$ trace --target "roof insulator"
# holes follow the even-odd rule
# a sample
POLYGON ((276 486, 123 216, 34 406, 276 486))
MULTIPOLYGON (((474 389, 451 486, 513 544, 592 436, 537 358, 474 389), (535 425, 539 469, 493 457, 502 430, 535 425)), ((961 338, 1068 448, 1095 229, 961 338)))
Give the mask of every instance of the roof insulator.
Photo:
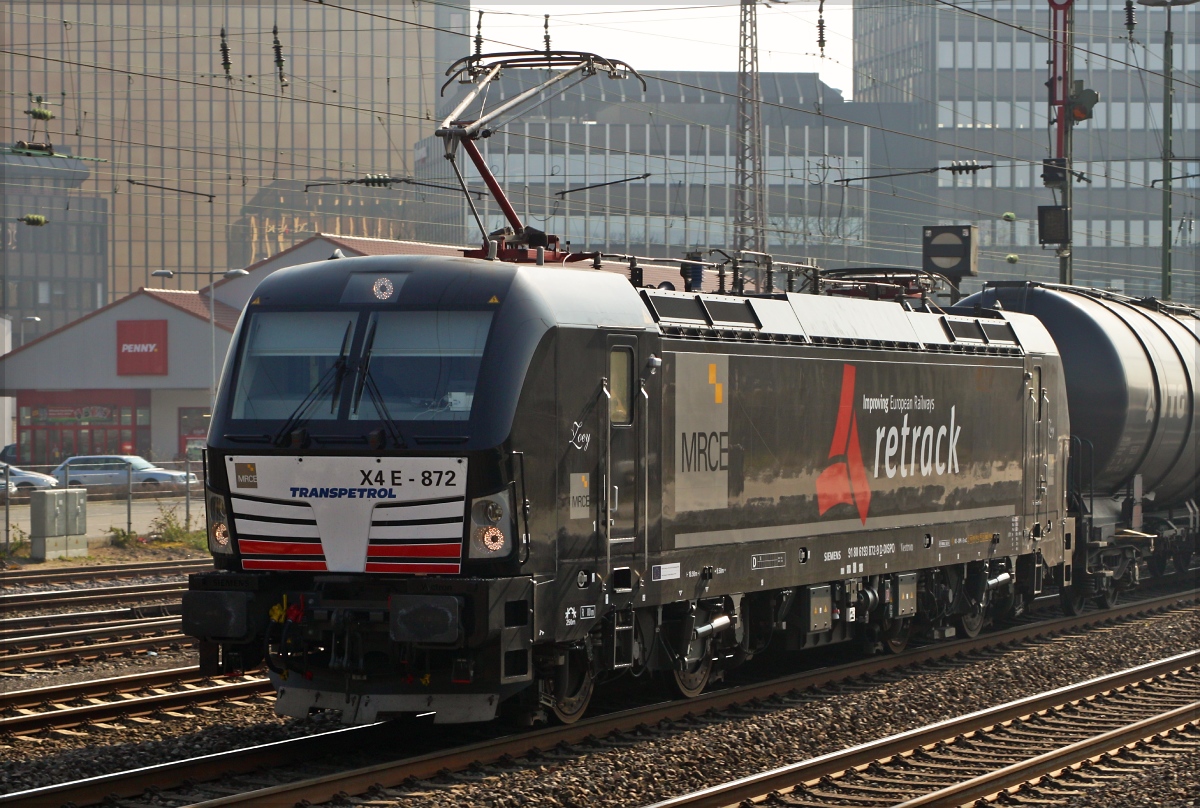
POLYGON ((822 58, 824 58, 826 42, 826 24, 823 15, 824 0, 820 0, 818 11, 819 16, 817 21, 818 45, 822 58))
POLYGON ((287 83, 284 71, 285 60, 283 56, 282 46, 279 39, 277 25, 273 27, 273 47, 275 58, 274 62, 278 70, 278 76, 281 87, 286 87, 287 83))
POLYGON ((30 115, 34 120, 43 121, 48 121, 56 118, 53 112, 40 105, 43 103, 43 97, 39 95, 35 97, 31 91, 29 94, 31 105, 30 109, 25 110, 25 114, 30 115))
POLYGON ((220 45, 221 65, 225 74, 227 79, 232 79, 231 72, 232 64, 230 56, 230 50, 227 41, 225 27, 220 28, 220 45))

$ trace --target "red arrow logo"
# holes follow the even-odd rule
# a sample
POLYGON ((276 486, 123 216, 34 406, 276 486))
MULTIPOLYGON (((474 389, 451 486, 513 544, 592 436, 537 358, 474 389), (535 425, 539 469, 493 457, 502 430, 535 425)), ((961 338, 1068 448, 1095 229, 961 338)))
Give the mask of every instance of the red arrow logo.
POLYGON ((819 514, 823 515, 830 509, 839 504, 850 504, 855 506, 864 525, 867 519, 871 496, 867 476, 862 458, 854 406, 854 399, 856 368, 848 364, 844 366, 837 422, 828 458, 833 462, 818 478, 816 484, 819 514))

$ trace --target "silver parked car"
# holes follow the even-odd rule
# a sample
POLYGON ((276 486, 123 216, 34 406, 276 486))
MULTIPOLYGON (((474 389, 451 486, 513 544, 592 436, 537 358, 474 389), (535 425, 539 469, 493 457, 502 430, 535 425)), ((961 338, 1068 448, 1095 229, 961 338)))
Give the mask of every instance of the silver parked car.
POLYGON ((158 488, 183 488, 187 482, 196 483, 196 475, 161 468, 138 456, 95 455, 91 456, 76 456, 67 459, 50 473, 60 482, 72 485, 97 486, 126 486, 131 470, 133 485, 143 490, 150 490, 158 488))
POLYGON ((10 480, 14 485, 17 493, 26 494, 35 489, 53 488, 59 485, 58 479, 50 475, 23 469, 0 462, 0 480, 3 480, 6 468, 10 480))

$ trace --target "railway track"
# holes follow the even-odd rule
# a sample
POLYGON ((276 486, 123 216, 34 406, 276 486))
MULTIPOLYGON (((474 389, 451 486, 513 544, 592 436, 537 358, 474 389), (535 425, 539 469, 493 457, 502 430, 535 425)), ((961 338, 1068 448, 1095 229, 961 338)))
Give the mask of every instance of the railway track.
POLYGON ((208 559, 180 560, 135 562, 103 565, 41 568, 18 568, 0 571, 0 590, 15 586, 21 586, 113 580, 127 580, 153 576, 183 575, 212 569, 212 562, 208 559))
POLYGON ((0 643, 19 638, 61 630, 69 631, 93 628, 101 628, 115 623, 180 615, 181 606, 177 603, 170 603, 106 610, 62 613, 0 619, 0 643))
POLYGON ((47 729, 63 730, 88 724, 94 725, 164 713, 172 717, 180 717, 179 711, 210 708, 217 703, 232 708, 240 705, 238 700, 273 693, 269 681, 258 675, 230 676, 213 679, 201 676, 195 667, 178 668, 72 684, 0 693, 0 734, 24 735, 47 729))
POLYGON ((75 664, 107 658, 111 656, 158 650, 165 645, 177 648, 194 645, 195 640, 181 633, 181 620, 177 617, 164 617, 123 622, 115 622, 63 632, 26 636, 0 641, 0 671, 9 671, 50 665, 75 664))
POLYGON ((1197 592, 1172 595, 1108 610, 1011 629, 970 640, 935 644, 894 656, 879 656, 849 664, 785 677, 748 686, 710 692, 690 701, 661 703, 587 719, 573 725, 543 729, 514 736, 494 737, 464 746, 461 733, 442 750, 369 767, 332 772, 313 778, 313 763, 358 749, 369 750, 386 747, 401 756, 406 748, 427 750, 437 744, 438 728, 389 723, 279 743, 6 795, 0 798, 0 805, 58 806, 70 802, 80 806, 96 803, 111 794, 130 799, 150 788, 160 791, 175 789, 170 800, 185 804, 294 804, 302 800, 319 803, 339 794, 377 794, 382 798, 401 793, 408 778, 430 778, 444 772, 499 765, 539 750, 584 743, 605 744, 610 736, 633 733, 661 722, 681 722, 708 712, 726 711, 769 699, 807 698, 800 691, 864 677, 895 675, 900 669, 936 663, 945 659, 1195 603, 1197 592))
POLYGON ((879 803, 881 796, 897 808, 925 808, 976 804, 1040 779, 1062 773, 1091 760, 1116 753, 1147 738, 1167 737, 1168 744, 1193 749, 1200 747, 1200 650, 1193 650, 1177 656, 999 706, 654 804, 651 808, 717 808, 762 805, 818 808, 879 803))
POLYGON ((177 600, 187 588, 186 582, 155 582, 128 585, 73 589, 56 589, 14 593, 0 595, 0 613, 9 613, 13 610, 51 608, 63 606, 78 608, 88 606, 140 603, 148 601, 177 600))

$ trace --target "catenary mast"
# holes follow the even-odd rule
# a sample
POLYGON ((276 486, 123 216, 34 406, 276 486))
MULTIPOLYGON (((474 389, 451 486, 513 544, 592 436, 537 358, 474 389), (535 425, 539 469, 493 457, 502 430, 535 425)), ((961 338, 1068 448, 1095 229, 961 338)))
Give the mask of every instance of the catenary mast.
POLYGON ((733 248, 738 251, 766 252, 766 202, 762 179, 762 128, 760 102, 761 94, 759 78, 756 9, 757 0, 741 0, 740 7, 738 79, 735 139, 736 146, 733 248))

